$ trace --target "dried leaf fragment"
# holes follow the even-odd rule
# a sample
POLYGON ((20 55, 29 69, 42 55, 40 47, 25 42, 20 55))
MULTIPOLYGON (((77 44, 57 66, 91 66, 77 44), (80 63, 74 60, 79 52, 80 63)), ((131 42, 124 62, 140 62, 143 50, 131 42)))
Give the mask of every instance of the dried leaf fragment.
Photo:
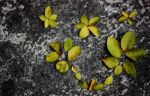
POLYGON ((46 61, 49 62, 53 62, 57 60, 58 60, 59 56, 57 52, 51 52, 47 54, 46 57, 46 61))
POLYGON ((89 87, 89 91, 92 91, 94 87, 96 84, 96 80, 92 80, 90 86, 89 87))
POLYGON ((75 46, 71 48, 68 52, 68 60, 70 61, 74 61, 76 58, 81 52, 80 46, 75 46))

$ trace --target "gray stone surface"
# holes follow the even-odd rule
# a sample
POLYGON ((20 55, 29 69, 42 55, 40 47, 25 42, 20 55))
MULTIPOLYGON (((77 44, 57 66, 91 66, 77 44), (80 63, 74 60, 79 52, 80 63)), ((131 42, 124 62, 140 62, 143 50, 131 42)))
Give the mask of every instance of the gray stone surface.
POLYGON ((149 34, 150 26, 149 16, 150 10, 150 1, 148 0, 106 0, 0 0, 0 96, 80 96, 82 94, 88 94, 87 96, 143 96, 150 96, 150 32, 149 34), (109 70, 98 60, 103 56, 109 55, 106 46, 106 38, 111 34, 120 39, 125 32, 130 29, 134 31, 136 35, 137 39, 136 47, 147 49, 148 55, 137 62, 134 62, 136 66, 138 74, 136 78, 132 78, 123 73, 120 77, 116 77, 112 85, 105 88, 101 91, 88 93, 88 91, 84 90, 79 87, 77 82, 71 71, 69 71, 65 74, 59 74, 55 69, 55 63, 45 63, 43 57, 50 51, 48 44, 52 41, 56 40, 62 43, 65 38, 72 38, 74 41, 74 45, 80 45, 82 49, 82 53, 75 61, 70 64, 74 64, 78 66, 83 76, 88 80, 95 78, 99 81, 103 81, 107 75, 111 74, 113 70, 109 70), (89 17, 96 16, 101 16, 101 21, 96 25, 101 31, 99 38, 95 38, 91 34, 87 39, 81 40, 78 35, 79 31, 74 28, 74 25, 79 21, 79 17, 84 14, 89 17), (54 29, 49 28, 44 30, 43 23, 39 20, 38 16, 43 13, 44 8, 49 4, 50 4, 55 12, 58 16, 58 27, 54 29), (134 22, 133 26, 129 26, 126 24, 121 24, 117 22, 117 18, 122 10, 137 10, 139 14, 134 22))

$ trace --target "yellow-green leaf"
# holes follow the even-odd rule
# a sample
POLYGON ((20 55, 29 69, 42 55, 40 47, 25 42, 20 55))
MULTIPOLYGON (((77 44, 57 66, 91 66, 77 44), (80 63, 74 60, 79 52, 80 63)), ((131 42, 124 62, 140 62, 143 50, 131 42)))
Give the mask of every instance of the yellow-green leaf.
POLYGON ((119 22, 123 22, 128 19, 126 18, 128 17, 123 16, 119 17, 118 20, 119 22))
POLYGON ((134 18, 133 17, 137 16, 138 12, 137 14, 137 11, 132 11, 129 16, 130 18, 134 18))
POLYGON ((72 66, 71 70, 75 73, 79 72, 78 71, 76 67, 74 66, 72 66))
POLYGON ((125 55, 135 61, 139 60, 140 58, 146 55, 146 51, 145 50, 136 48, 137 49, 133 49, 125 53, 125 55))
POLYGON ((94 36, 98 37, 99 36, 99 32, 98 28, 97 28, 93 26, 89 26, 88 29, 92 32, 94 36))
POLYGON ((112 84, 113 80, 113 78, 114 77, 110 76, 106 78, 104 82, 105 85, 109 85, 112 84))
POLYGON ((57 52, 51 52, 47 54, 46 57, 46 61, 49 62, 53 62, 57 60, 58 60, 59 56, 57 52))
POLYGON ((114 70, 114 74, 117 75, 121 74, 123 70, 122 66, 118 65, 120 66, 117 66, 114 70))
POLYGON ((45 21, 46 19, 44 15, 40 15, 39 18, 41 21, 45 21))
POLYGON ((65 40, 64 44, 64 48, 66 52, 69 52, 67 51, 71 49, 73 44, 71 43, 73 42, 71 38, 69 38, 65 40))
POLYGON ((78 23, 74 26, 78 29, 83 29, 81 28, 88 26, 86 24, 82 23, 78 23))
POLYGON ((44 27, 47 28, 48 28, 49 24, 49 20, 47 18, 44 22, 44 27))
POLYGON ((135 76, 136 76, 136 69, 134 64, 128 61, 127 61, 123 63, 123 67, 125 71, 128 75, 135 76))
POLYGON ((128 18, 129 14, 128 12, 123 11, 122 14, 124 16, 127 18, 128 18))
POLYGON ((50 42, 50 47, 58 53, 60 54, 60 50, 61 46, 59 42, 52 42, 51 44, 50 42))
POLYGON ((89 20, 89 25, 92 25, 97 23, 100 19, 99 17, 94 17, 89 20))
POLYGON ((52 16, 52 11, 51 6, 47 6, 45 10, 45 16, 46 18, 50 18, 51 14, 52 16))
POLYGON ((107 67, 112 68, 116 67, 119 63, 119 60, 117 58, 113 57, 106 57, 101 59, 107 67))
POLYGON ((119 42, 114 38, 111 36, 110 35, 107 39, 107 46, 108 50, 112 56, 117 57, 115 58, 120 58, 122 54, 122 50, 121 50, 119 42))
POLYGON ((89 86, 87 82, 88 81, 79 81, 79 84, 81 88, 85 88, 88 89, 88 85, 89 86))
POLYGON ((81 80, 81 74, 78 72, 76 73, 75 74, 76 79, 81 80))
POLYGON ((81 16, 81 23, 88 25, 88 18, 84 15, 85 16, 81 16))
POLYGON ((57 19, 57 15, 56 14, 52 14, 54 15, 51 15, 49 19, 55 21, 57 19))
POLYGON ((56 21, 50 20, 49 21, 49 25, 53 28, 57 26, 57 25, 56 21))
POLYGON ((102 90, 104 86, 104 84, 100 83, 94 86, 95 91, 96 90, 102 90))
POLYGON ((60 73, 67 72, 69 68, 69 66, 67 62, 65 61, 60 61, 56 63, 56 68, 60 73))
POLYGON ((79 35, 81 39, 82 39, 86 38, 89 34, 89 31, 87 27, 83 27, 80 32, 79 35))
POLYGON ((132 25, 134 23, 130 20, 132 19, 127 19, 129 25, 132 25))
POLYGON ((71 48, 68 53, 68 60, 70 61, 74 61, 76 58, 81 52, 80 46, 75 46, 71 48))
POLYGON ((89 87, 89 91, 92 91, 94 87, 96 84, 96 80, 92 80, 90 86, 89 87))
POLYGON ((127 51, 132 49, 134 47, 135 43, 135 36, 134 32, 129 31, 127 32, 123 35, 123 36, 121 40, 121 48, 124 50, 122 51, 127 51))

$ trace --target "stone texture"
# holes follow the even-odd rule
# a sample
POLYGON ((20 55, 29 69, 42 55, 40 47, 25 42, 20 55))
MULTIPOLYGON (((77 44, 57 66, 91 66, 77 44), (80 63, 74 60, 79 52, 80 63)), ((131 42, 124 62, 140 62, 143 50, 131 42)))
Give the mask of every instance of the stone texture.
POLYGON ((150 28, 149 14, 150 10, 150 4, 149 0, 113 0, 111 3, 111 0, 45 0, 0 0, 0 96, 78 96, 82 94, 87 94, 91 96, 150 96, 150 63, 150 36, 149 32, 150 28), (109 54, 106 47, 106 40, 107 36, 112 35, 120 39, 125 32, 130 29, 130 30, 134 30, 137 38, 136 42, 136 47, 147 49, 148 55, 137 62, 135 62, 137 69, 138 74, 136 78, 132 78, 124 74, 120 76, 115 78, 114 83, 110 86, 107 87, 102 91, 88 93, 88 91, 79 88, 77 81, 70 70, 65 74, 59 74, 55 69, 55 63, 46 63, 43 58, 47 53, 51 51, 48 45, 51 41, 55 41, 56 40, 62 42, 67 38, 72 38, 74 41, 74 45, 80 45, 82 49, 82 54, 74 62, 70 63, 78 66, 83 76, 88 80, 95 78, 99 81, 103 81, 105 77, 112 73, 112 70, 107 69, 98 59, 109 54), (91 35, 86 39, 82 40, 78 37, 79 30, 76 30, 74 26, 79 20, 79 17, 84 14, 89 17, 96 16, 101 16, 101 21, 96 25, 101 31, 99 38, 96 38, 91 35), (43 23, 39 20, 38 16, 43 13, 44 8, 50 4, 55 12, 58 16, 58 27, 54 29, 49 28, 44 30, 43 23), (125 23, 121 24, 117 22, 117 18, 122 10, 137 10, 139 14, 137 17, 133 26, 129 26, 125 23))

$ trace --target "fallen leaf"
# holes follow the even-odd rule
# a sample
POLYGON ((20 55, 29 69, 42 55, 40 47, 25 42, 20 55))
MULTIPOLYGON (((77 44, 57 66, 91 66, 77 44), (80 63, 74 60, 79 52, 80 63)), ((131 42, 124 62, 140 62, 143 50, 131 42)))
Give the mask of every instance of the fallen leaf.
POLYGON ((60 61, 56 63, 56 69, 61 73, 67 72, 69 68, 69 66, 67 62, 65 61, 60 61))
POLYGON ((81 23, 88 25, 88 18, 84 15, 85 16, 81 16, 81 23))
POLYGON ((89 26, 88 29, 92 32, 94 36, 98 37, 99 36, 99 32, 98 28, 97 28, 93 26, 89 26))
POLYGON ((68 52, 68 60, 70 61, 74 61, 76 58, 81 52, 80 46, 75 46, 71 48, 68 52))
POLYGON ((117 66, 114 70, 114 74, 117 75, 121 74, 123 70, 122 66, 118 65, 120 66, 117 66))
POLYGON ((89 87, 89 91, 92 91, 94 87, 96 84, 96 80, 92 80, 90 86, 89 87))
POLYGON ((135 61, 139 60, 140 58, 146 55, 146 51, 145 50, 136 48, 137 49, 133 49, 125 53, 125 55, 135 61))
POLYGON ((120 49, 120 45, 118 41, 114 38, 111 36, 110 35, 107 39, 107 46, 108 50, 112 56, 117 57, 115 58, 120 58, 122 54, 122 50, 120 49))
POLYGON ((114 77, 110 76, 106 78, 104 82, 105 85, 109 85, 112 84, 113 80, 113 78, 114 77))
POLYGON ((45 10, 45 16, 46 18, 50 18, 50 17, 52 14, 52 10, 50 6, 47 6, 45 10))
POLYGON ((57 53, 58 52, 51 52, 47 54, 46 57, 46 61, 49 62, 53 62, 58 60, 59 56, 57 53))
POLYGON ((134 64, 128 61, 127 61, 123 63, 123 67, 125 71, 128 75, 135 76, 136 76, 136 69, 134 64))
POLYGON ((67 51, 71 49, 73 44, 72 45, 73 42, 71 38, 69 38, 65 40, 64 44, 64 48, 66 52, 69 52, 67 51))
POLYGON ((124 50, 122 51, 127 51, 132 49, 134 47, 135 43, 135 36, 134 32, 129 31, 127 32, 123 35, 123 36, 121 40, 121 48, 124 50))
POLYGON ((61 46, 59 42, 52 42, 51 44, 50 42, 50 47, 58 53, 60 54, 60 50, 61 46))
POLYGON ((97 23, 100 19, 99 17, 94 17, 89 20, 89 25, 93 25, 97 23))
POLYGON ((117 58, 113 57, 106 57, 101 59, 107 67, 112 68, 116 67, 119 63, 119 60, 117 58))
POLYGON ((80 32, 79 35, 81 39, 82 39, 86 38, 89 34, 89 31, 87 27, 83 27, 80 32))

